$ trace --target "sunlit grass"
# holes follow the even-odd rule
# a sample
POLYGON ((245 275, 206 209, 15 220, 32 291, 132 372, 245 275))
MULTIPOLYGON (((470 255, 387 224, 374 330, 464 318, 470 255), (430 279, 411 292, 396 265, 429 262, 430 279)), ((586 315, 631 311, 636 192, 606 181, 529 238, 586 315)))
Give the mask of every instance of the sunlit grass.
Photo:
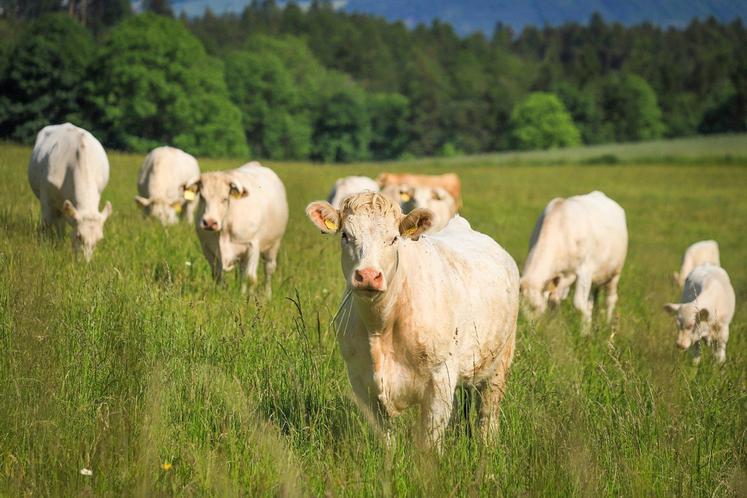
MULTIPOLYGON (((29 148, 0 146, 0 481, 0 495, 110 496, 133 495, 346 495, 443 496, 447 495, 744 496, 747 492, 747 331, 744 298, 747 294, 747 170, 744 166, 708 164, 597 166, 470 167, 462 171, 466 216, 477 229, 493 236, 522 264, 535 218, 549 198, 602 189, 626 208, 630 233, 630 253, 620 284, 619 318, 612 328, 598 325, 589 339, 578 336, 579 318, 568 305, 534 325, 520 318, 517 351, 502 412, 500 441, 488 449, 469 436, 476 423, 467 392, 461 391, 442 457, 422 452, 411 443, 414 412, 397 421, 389 449, 355 406, 330 324, 342 294, 337 243, 319 234, 303 217, 307 202, 324 197, 336 177, 353 173, 375 176, 382 166, 272 164, 287 186, 291 217, 275 276, 274 297, 268 302, 241 295, 233 278, 223 288, 214 286, 191 226, 164 227, 142 218, 132 199, 140 156, 111 154, 112 177, 104 196, 115 206, 91 265, 76 264, 67 241, 48 241, 37 236, 38 205, 25 180, 29 148), (674 347, 674 326, 660 305, 679 296, 670 278, 688 244, 707 237, 717 239, 737 294, 737 313, 732 324, 726 367, 719 368, 708 353, 697 369, 674 347)), ((203 170, 239 166, 235 160, 204 160, 203 170)), ((423 162, 418 170, 440 172, 457 165, 423 162)))

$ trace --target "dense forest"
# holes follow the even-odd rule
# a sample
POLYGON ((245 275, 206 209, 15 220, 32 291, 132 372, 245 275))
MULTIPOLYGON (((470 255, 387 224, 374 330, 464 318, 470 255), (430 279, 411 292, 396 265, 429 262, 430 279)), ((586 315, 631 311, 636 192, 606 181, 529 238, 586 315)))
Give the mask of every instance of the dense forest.
POLYGON ((129 0, 0 0, 0 138, 30 143, 43 125, 70 120, 93 131, 108 147, 142 152, 166 142, 198 155, 251 155, 264 158, 348 161, 555 147, 747 130, 747 31, 741 21, 694 20, 682 30, 643 24, 627 27, 594 14, 586 25, 569 23, 558 26, 528 27, 517 33, 499 22, 490 37, 480 33, 460 37, 450 25, 438 21, 413 28, 375 16, 336 11, 329 2, 315 1, 306 10, 291 2, 281 7, 271 0, 254 1, 240 14, 215 15, 208 10, 198 18, 175 18, 168 1, 144 0, 142 13, 134 13, 129 0))

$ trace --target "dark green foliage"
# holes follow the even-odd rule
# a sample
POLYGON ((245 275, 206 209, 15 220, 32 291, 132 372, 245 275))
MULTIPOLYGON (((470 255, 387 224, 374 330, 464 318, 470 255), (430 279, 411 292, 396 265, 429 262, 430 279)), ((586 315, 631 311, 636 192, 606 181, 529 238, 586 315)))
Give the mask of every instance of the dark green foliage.
POLYGON ((559 98, 551 93, 536 92, 531 94, 514 108, 511 117, 511 131, 512 141, 515 148, 527 150, 536 149, 545 149, 571 146, 581 144, 580 133, 573 123, 572 118, 559 98))
MULTIPOLYGON (((648 23, 630 26, 607 22, 597 13, 584 25, 572 22, 557 26, 525 27, 519 34, 499 23, 490 38, 480 33, 459 37, 459 29, 439 21, 409 29, 402 23, 336 9, 328 1, 312 1, 307 10, 292 2, 253 1, 239 14, 214 15, 209 9, 200 17, 148 28, 124 20, 132 10, 128 0, 36 0, 25 2, 2 0, 0 33, 0 82, 10 63, 10 53, 20 38, 31 39, 41 34, 27 21, 47 12, 65 12, 95 34, 100 43, 100 63, 94 64, 74 100, 57 98, 32 82, 27 97, 13 100, 7 96, 0 106, 0 138, 26 138, 40 122, 39 103, 71 110, 44 114, 45 121, 64 115, 96 130, 111 145, 139 150, 164 141, 184 143, 214 155, 246 150, 241 142, 248 142, 257 156, 278 159, 352 160, 365 157, 384 159, 406 156, 469 154, 514 148, 510 119, 516 104, 532 91, 556 93, 570 114, 583 142, 591 144, 747 130, 747 31, 741 21, 694 20, 684 28, 664 29, 648 23), (226 63, 226 80, 220 67, 206 53, 226 63), (189 37, 179 25, 186 26, 198 40, 189 37)), ((81 76, 63 64, 50 69, 48 59, 40 58, 38 72, 71 81, 81 76)), ((145 10, 171 16, 169 1, 149 0, 140 5, 145 10)), ((71 49, 52 44, 61 52, 71 49)))
POLYGON ((29 24, 10 54, 0 85, 0 136, 31 143, 39 129, 48 124, 69 121, 81 122, 82 100, 87 70, 94 58, 96 47, 90 34, 71 18, 61 14, 49 14, 29 24))
POLYGON ((160 16, 145 14, 126 20, 114 29, 103 46, 96 68, 96 74, 91 76, 99 114, 95 120, 108 144, 126 149, 145 151, 155 146, 169 144, 185 149, 194 154, 246 156, 248 151, 241 127, 241 113, 229 100, 221 62, 207 56, 201 44, 179 22, 160 16))
POLYGON ((371 123, 371 140, 369 148, 374 159, 400 158, 408 143, 409 133, 408 123, 409 107, 408 99, 401 94, 393 93, 374 93, 367 96, 367 108, 371 123))
POLYGON ((368 147, 371 136, 370 122, 366 105, 365 92, 347 76, 336 72, 329 72, 322 84, 321 93, 315 114, 316 118, 313 124, 312 153, 312 159, 328 162, 343 162, 360 160, 368 158, 368 147))
POLYGON ((603 117, 604 126, 609 129, 615 141, 626 141, 649 140, 661 137, 665 131, 655 92, 646 81, 636 75, 624 73, 613 73, 599 83, 599 96, 603 117))
POLYGON ((258 156, 276 159, 308 158, 311 148, 311 109, 313 104, 310 92, 304 92, 303 88, 316 87, 324 71, 304 45, 297 40, 288 38, 275 40, 264 37, 250 39, 246 49, 234 52, 226 58, 226 79, 232 100, 240 109, 247 141, 258 156))

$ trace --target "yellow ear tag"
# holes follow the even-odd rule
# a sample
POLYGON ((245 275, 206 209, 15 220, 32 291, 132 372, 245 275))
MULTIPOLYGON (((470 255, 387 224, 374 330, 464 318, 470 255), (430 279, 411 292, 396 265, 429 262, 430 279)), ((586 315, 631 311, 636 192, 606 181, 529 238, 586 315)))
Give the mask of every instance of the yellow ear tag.
POLYGON ((417 227, 415 226, 413 226, 405 231, 403 234, 405 236, 411 236, 417 231, 417 227))
POLYGON ((324 223, 328 230, 336 231, 338 227, 336 223, 328 219, 326 219, 325 218, 324 223))
POLYGON ((409 202, 411 198, 411 196, 407 193, 403 193, 405 192, 401 193, 400 194, 400 198, 402 202, 409 202))
POLYGON ((183 194, 184 199, 188 201, 191 201, 195 199, 196 197, 196 195, 194 191, 190 190, 185 190, 183 194))

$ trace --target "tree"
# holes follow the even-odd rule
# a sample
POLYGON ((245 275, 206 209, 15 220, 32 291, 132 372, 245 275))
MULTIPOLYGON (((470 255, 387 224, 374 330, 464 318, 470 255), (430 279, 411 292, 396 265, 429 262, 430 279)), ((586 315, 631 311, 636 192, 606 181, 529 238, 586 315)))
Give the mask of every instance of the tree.
POLYGON ((571 83, 563 82, 558 82, 553 86, 552 90, 560 99, 568 110, 574 123, 579 130, 583 142, 589 144, 596 144, 611 140, 611 137, 605 135, 603 123, 602 121, 603 117, 598 105, 597 99, 597 95, 592 87, 587 87, 580 89, 571 83))
POLYGON ((4 77, 0 83, 0 136, 31 143, 40 128, 48 124, 69 121, 81 122, 82 100, 87 69, 94 58, 96 49, 93 40, 87 31, 72 19, 64 14, 48 14, 28 25, 11 54, 4 77))
POLYGON ((665 131, 660 110, 655 92, 647 82, 638 76, 632 74, 616 72, 611 74, 601 81, 600 88, 600 105, 603 115, 604 122, 611 127, 614 138, 618 142, 656 139, 661 137, 665 131))
POLYGON ((369 147, 372 156, 376 159, 396 159, 402 155, 409 141, 409 130, 408 126, 409 100, 401 94, 393 93, 375 93, 367 95, 367 108, 371 122, 371 139, 369 147))
POLYGON ((311 145, 311 129, 308 110, 304 104, 300 89, 296 84, 290 72, 279 57, 267 50, 251 51, 246 50, 234 52, 226 60, 226 79, 232 100, 240 108, 246 138, 258 156, 276 159, 304 159, 308 157, 311 145))
POLYGON ((143 11, 148 12, 169 17, 175 17, 169 0, 143 0, 143 11))
POLYGON ((526 97, 523 101, 516 105, 511 115, 511 134, 513 146, 518 149, 544 149, 577 145, 581 142, 580 135, 564 105, 555 94, 541 92, 535 92, 526 97))
POLYGON ((366 159, 368 155, 368 147, 370 139, 370 123, 366 106, 365 94, 361 88, 346 75, 331 70, 326 76, 314 116, 312 148, 312 158, 326 162, 345 162, 366 159))
POLYGON ((225 82, 222 62, 207 56, 200 42, 186 30, 179 21, 147 13, 126 20, 113 29, 104 45, 92 76, 97 114, 93 119, 102 129, 106 142, 112 146, 139 151, 146 151, 158 145, 169 144, 182 148, 193 154, 245 156, 249 153, 242 130, 240 111, 230 102, 225 82))

